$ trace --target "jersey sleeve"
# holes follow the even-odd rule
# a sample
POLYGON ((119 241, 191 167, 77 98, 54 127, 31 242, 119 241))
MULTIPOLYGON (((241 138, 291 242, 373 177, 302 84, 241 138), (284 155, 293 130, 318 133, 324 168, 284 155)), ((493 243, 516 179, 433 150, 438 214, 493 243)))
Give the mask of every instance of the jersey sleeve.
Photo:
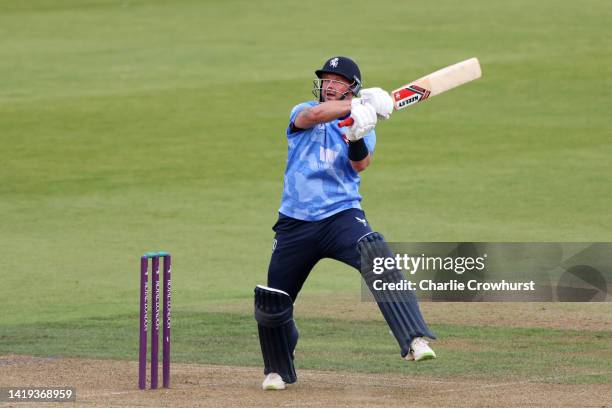
POLYGON ((307 101, 309 102, 304 102, 297 105, 293 107, 290 114, 290 118, 286 133, 287 137, 301 133, 301 131, 295 131, 293 127, 295 119, 299 113, 301 111, 305 108, 314 106, 317 103, 313 101, 307 101))

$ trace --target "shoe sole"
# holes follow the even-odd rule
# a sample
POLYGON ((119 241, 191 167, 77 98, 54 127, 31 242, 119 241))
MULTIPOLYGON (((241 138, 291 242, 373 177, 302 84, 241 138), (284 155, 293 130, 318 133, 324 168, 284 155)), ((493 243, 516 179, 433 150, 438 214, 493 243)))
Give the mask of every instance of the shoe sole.
POLYGON ((417 361, 417 359, 413 360, 418 362, 421 361, 431 360, 436 358, 435 354, 431 353, 426 353, 422 355, 417 361))
POLYGON ((261 388, 266 391, 271 390, 273 391, 278 390, 284 390, 285 388, 285 386, 284 385, 280 386, 272 385, 268 385, 261 388))

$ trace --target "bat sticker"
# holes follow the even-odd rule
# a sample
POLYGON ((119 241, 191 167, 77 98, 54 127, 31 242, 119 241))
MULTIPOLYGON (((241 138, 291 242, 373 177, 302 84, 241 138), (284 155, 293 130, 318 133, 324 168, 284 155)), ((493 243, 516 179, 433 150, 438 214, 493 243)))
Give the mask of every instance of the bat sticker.
POLYGON ((424 100, 428 98, 430 94, 430 91, 416 85, 411 85, 394 91, 393 96, 395 103, 396 109, 401 109, 413 104, 424 100))

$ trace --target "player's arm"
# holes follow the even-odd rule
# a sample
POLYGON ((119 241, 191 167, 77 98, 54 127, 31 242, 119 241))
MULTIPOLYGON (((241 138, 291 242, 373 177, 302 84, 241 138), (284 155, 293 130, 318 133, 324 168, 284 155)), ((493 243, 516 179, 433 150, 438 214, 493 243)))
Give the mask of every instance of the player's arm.
MULTIPOLYGON (((364 159, 357 161, 350 160, 351 167, 357 172, 360 172, 364 170, 370 165, 371 161, 371 154, 368 152, 366 157, 364 159)), ((349 144, 349 149, 351 149, 351 144, 349 144)), ((358 142, 349 142, 352 143, 360 143, 358 142)))
POLYGON ((293 123, 296 128, 303 129, 308 129, 318 124, 327 122, 347 116, 351 111, 351 100, 343 100, 341 101, 330 101, 324 102, 312 107, 305 107, 298 113, 293 123))

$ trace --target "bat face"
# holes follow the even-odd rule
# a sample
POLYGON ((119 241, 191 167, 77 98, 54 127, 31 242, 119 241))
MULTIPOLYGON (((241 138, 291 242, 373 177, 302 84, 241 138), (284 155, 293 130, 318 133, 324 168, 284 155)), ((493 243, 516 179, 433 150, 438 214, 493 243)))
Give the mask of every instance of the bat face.
POLYGON ((446 67, 427 75, 391 92, 396 110, 402 109, 434 96, 481 77, 481 70, 479 62, 477 58, 472 58, 446 67))
POLYGON ((399 110, 405 108, 411 105, 427 99, 430 95, 430 91, 424 88, 414 84, 409 84, 397 89, 392 92, 392 97, 394 101, 394 109, 399 110))

